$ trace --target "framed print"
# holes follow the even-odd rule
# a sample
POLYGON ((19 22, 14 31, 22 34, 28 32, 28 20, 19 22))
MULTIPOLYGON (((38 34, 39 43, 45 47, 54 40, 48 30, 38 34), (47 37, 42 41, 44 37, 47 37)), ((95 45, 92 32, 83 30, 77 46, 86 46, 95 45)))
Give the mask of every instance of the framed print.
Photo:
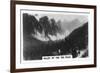
POLYGON ((83 68, 96 67, 96 6, 92 5, 85 5, 71 4, 51 3, 39 2, 11 1, 11 72, 17 72, 36 71, 49 70, 66 69, 79 68, 83 68))

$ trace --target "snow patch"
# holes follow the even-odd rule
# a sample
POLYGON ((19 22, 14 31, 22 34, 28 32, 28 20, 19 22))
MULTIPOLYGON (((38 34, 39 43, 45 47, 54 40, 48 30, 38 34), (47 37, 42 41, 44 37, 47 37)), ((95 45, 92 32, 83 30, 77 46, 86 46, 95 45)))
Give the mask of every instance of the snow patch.
POLYGON ((65 36, 66 38, 69 34, 69 31, 67 30, 63 33, 58 33, 57 31, 56 35, 54 35, 48 34, 46 37, 44 32, 43 30, 41 34, 39 31, 35 30, 35 34, 32 34, 33 37, 41 41, 51 41, 49 40, 54 41, 56 41, 65 39, 65 36))

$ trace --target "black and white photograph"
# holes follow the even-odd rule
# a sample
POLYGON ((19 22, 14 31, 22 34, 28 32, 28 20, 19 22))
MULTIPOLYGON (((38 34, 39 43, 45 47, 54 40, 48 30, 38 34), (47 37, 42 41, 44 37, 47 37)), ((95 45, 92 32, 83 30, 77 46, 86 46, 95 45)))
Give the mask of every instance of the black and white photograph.
MULTIPOLYGON (((36 14, 36 11, 32 11, 32 14, 28 13, 23 13, 23 55, 24 60, 33 60, 52 59, 74 58, 84 58, 88 57, 88 16, 86 15, 76 15, 80 13, 78 13, 70 14, 66 12, 65 16, 63 13, 59 14, 57 14, 60 12, 55 12, 57 13, 55 14, 46 13, 46 12, 43 14, 36 14)), ((52 11, 51 13, 53 13, 52 11)))
POLYGON ((12 72, 35 71, 50 70, 63 69, 80 68, 91 67, 95 67, 96 65, 96 6, 88 5, 67 4, 53 3, 33 2, 25 2, 15 1, 17 2, 12 2, 11 17, 11 70, 12 72))

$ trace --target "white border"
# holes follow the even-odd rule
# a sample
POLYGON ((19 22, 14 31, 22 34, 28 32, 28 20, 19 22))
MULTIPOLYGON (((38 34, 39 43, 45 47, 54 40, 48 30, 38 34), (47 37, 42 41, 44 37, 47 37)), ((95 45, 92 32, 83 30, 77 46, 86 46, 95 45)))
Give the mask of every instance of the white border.
MULTIPOLYGON (((58 7, 42 6, 26 5, 16 5, 16 68, 19 69, 28 68, 32 68, 47 67, 62 66, 68 66, 79 65, 94 64, 94 13, 93 9, 76 8, 71 8, 67 7, 63 8, 65 7, 58 7), (47 60, 43 61, 39 60, 35 61, 23 61, 23 63, 20 63, 20 48, 20 44, 24 44, 19 42, 22 41, 24 41, 20 38, 20 30, 23 34, 22 30, 21 30, 20 29, 20 24, 21 24, 23 23, 20 23, 20 13, 20 9, 24 9, 37 10, 41 10, 39 9, 43 10, 56 11, 54 10, 59 11, 66 11, 77 12, 81 12, 79 13, 83 12, 87 12, 88 18, 89 24, 88 22, 89 32, 89 40, 88 38, 89 42, 89 57, 87 58, 82 58, 72 59, 56 60, 49 60, 49 61, 47 60)), ((21 46, 22 49, 24 47, 22 46, 21 46)), ((22 29, 24 28, 21 28, 22 29)), ((22 27, 22 25, 21 26, 22 27)))

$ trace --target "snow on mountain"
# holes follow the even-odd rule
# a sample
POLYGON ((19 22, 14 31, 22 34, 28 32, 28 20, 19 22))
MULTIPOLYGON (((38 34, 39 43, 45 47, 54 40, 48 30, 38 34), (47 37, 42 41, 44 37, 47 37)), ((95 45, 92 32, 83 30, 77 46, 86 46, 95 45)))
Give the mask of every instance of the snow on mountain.
POLYGON ((46 37, 44 32, 43 30, 41 34, 38 30, 34 32, 37 32, 34 34, 32 34, 32 36, 41 41, 51 41, 49 40, 54 41, 62 40, 69 35, 69 31, 66 30, 64 33, 56 33, 56 35, 47 34, 49 35, 47 36, 46 37))

